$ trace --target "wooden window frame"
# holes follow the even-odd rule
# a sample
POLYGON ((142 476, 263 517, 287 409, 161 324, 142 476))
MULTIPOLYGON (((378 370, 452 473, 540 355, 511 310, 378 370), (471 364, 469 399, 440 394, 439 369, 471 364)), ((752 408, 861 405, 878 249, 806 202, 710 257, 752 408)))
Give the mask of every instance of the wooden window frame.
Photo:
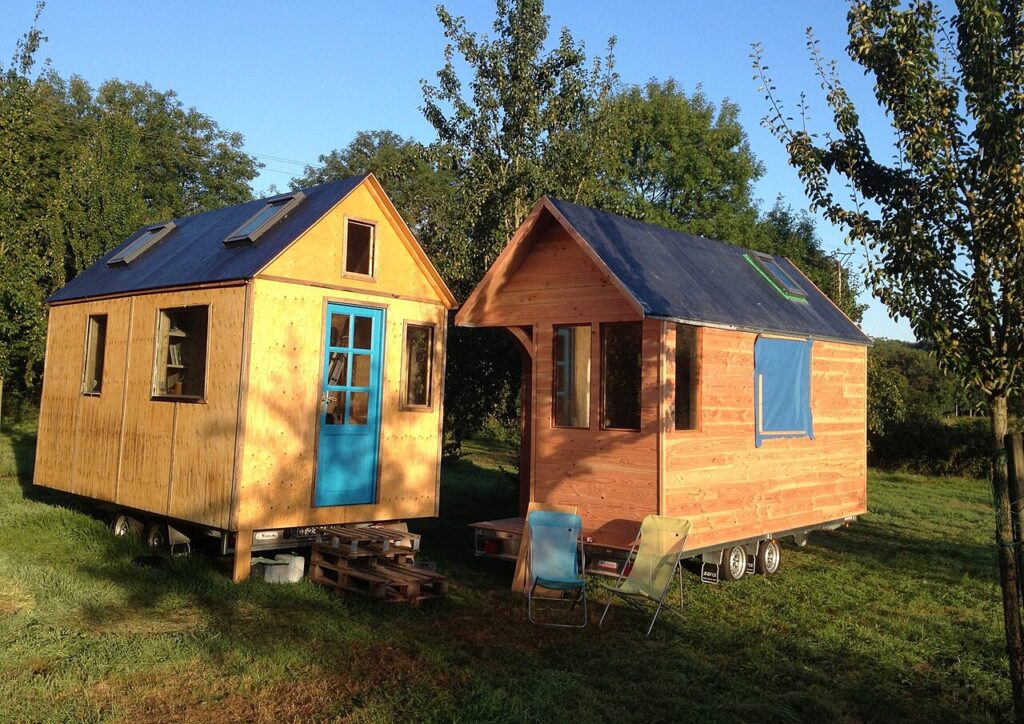
POLYGON ((400 379, 401 410, 415 412, 431 412, 434 408, 434 385, 433 381, 437 348, 437 324, 432 322, 413 320, 404 320, 402 331, 402 365, 400 379), (409 356, 407 338, 409 327, 419 327, 428 328, 431 334, 428 361, 427 390, 427 404, 416 404, 408 402, 407 375, 409 356))
POLYGON ((669 419, 669 432, 675 435, 690 435, 703 432, 703 366, 704 361, 703 352, 703 341, 705 328, 697 325, 681 322, 668 322, 672 327, 673 343, 672 368, 671 383, 672 381, 671 412, 669 419), (694 331, 694 343, 695 379, 693 385, 693 393, 695 410, 695 427, 678 429, 675 425, 676 419, 675 393, 678 379, 675 359, 678 348, 678 326, 691 327, 694 331))
POLYGON ((151 374, 150 401, 178 402, 193 404, 206 404, 207 400, 208 380, 210 369, 210 333, 213 326, 213 303, 199 303, 166 307, 160 307, 156 310, 152 375, 151 374), (161 315, 170 312, 189 310, 200 308, 207 308, 206 339, 202 391, 200 395, 177 395, 157 392, 158 373, 166 375, 166 361, 160 360, 161 338, 160 325, 161 315))
POLYGON ((590 430, 592 426, 593 415, 592 410, 593 403, 592 396, 594 366, 593 351, 593 324, 588 322, 576 322, 561 324, 553 324, 551 328, 552 347, 551 352, 551 425, 552 429, 582 430, 590 430), (557 423, 557 366, 556 347, 559 328, 586 327, 590 330, 590 343, 588 347, 589 364, 588 387, 587 424, 583 426, 561 425, 557 423))
POLYGON ((602 322, 599 326, 600 388, 599 413, 599 429, 603 431, 628 432, 640 433, 643 429, 643 357, 644 329, 642 321, 620 321, 618 322, 602 322), (610 427, 604 425, 606 392, 605 336, 605 330, 609 327, 628 324, 640 325, 640 349, 641 353, 640 374, 640 407, 639 412, 640 418, 636 428, 625 427, 610 427))
POLYGON ((109 318, 109 314, 103 313, 91 314, 87 315, 86 322, 83 360, 82 367, 80 391, 81 395, 92 397, 101 397, 103 386, 103 375, 106 365, 106 351, 107 333, 109 318), (103 341, 103 367, 100 372, 99 388, 95 390, 86 390, 87 383, 86 376, 88 372, 91 337, 92 333, 92 321, 95 319, 102 319, 104 328, 103 341))
POLYGON ((359 217, 344 215, 343 220, 343 240, 341 254, 341 278, 346 278, 376 283, 377 260, 378 226, 377 221, 359 217), (369 274, 354 272, 347 270, 347 264, 349 233, 349 227, 351 223, 367 226, 371 228, 370 243, 369 274))

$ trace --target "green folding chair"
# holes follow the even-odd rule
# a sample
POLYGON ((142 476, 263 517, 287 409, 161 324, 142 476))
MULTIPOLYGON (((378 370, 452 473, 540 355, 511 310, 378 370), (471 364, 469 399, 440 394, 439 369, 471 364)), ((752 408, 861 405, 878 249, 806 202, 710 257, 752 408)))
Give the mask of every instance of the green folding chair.
POLYGON ((582 542, 582 521, 580 516, 575 514, 544 511, 531 511, 527 518, 530 534, 527 561, 531 583, 528 593, 528 617, 531 623, 563 627, 585 627, 587 623, 586 581, 583 575, 585 564, 582 542), (534 618, 534 602, 539 588, 555 593, 556 597, 543 597, 545 601, 571 603, 573 608, 582 601, 582 624, 543 623, 534 618))
MULTIPOLYGON (((614 598, 619 597, 636 610, 644 610, 644 598, 658 603, 646 633, 649 636, 663 603, 664 598, 675 574, 680 570, 683 548, 691 527, 690 521, 671 517, 648 515, 643 521, 639 532, 632 546, 622 573, 613 586, 605 585, 606 590, 611 594, 599 622, 600 628, 614 598)), ((682 575, 679 580, 680 609, 683 604, 682 575)))

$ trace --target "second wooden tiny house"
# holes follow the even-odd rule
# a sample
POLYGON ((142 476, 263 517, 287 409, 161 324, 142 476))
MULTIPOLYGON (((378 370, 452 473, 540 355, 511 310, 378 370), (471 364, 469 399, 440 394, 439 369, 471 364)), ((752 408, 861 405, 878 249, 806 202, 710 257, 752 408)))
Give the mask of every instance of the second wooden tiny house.
MULTIPOLYGON (((717 564, 735 562, 741 576, 747 561, 783 535, 802 537, 813 528, 837 526, 866 511, 866 349, 871 341, 789 261, 548 198, 541 199, 457 315, 457 325, 504 327, 518 340, 523 360, 523 437, 521 467, 521 508, 531 501, 577 507, 595 546, 627 547, 645 514, 686 517, 694 523, 686 548, 717 564)), ((486 534, 513 535, 522 521, 510 520, 478 528, 486 534)))
POLYGON ((446 318, 455 300, 372 174, 146 227, 76 277, 50 299, 49 326, 34 483, 104 501, 156 527, 179 521, 215 531, 236 542, 235 578, 246 576, 252 541, 269 545, 305 526, 427 517, 437 515, 446 318))

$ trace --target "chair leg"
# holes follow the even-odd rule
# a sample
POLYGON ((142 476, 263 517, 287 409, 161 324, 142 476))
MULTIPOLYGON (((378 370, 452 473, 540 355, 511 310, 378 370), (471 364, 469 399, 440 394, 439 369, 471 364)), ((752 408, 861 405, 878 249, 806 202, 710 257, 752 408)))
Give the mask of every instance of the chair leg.
POLYGON ((679 589, 680 609, 684 608, 683 607, 683 576, 682 569, 681 565, 677 565, 677 569, 676 572, 678 576, 679 584, 679 589))
POLYGON ((664 597, 658 601, 658 604, 650 623, 645 636, 649 636, 653 628, 653 626, 660 612, 663 602, 664 597))
POLYGON ((612 602, 613 596, 610 592, 609 597, 603 612, 599 620, 599 628, 603 628, 603 622, 612 602))

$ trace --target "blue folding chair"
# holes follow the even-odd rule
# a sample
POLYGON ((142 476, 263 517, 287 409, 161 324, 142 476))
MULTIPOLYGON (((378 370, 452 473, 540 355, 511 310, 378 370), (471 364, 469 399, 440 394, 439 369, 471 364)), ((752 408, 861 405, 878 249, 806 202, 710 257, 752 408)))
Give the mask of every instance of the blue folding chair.
POLYGON ((553 626, 583 628, 587 623, 587 600, 584 574, 585 561, 581 537, 582 533, 582 520, 579 515, 546 511, 533 511, 528 514, 529 544, 526 555, 531 584, 528 591, 528 617, 531 623, 553 626), (558 593, 557 597, 543 597, 547 601, 571 603, 573 609, 582 602, 583 619, 581 624, 546 623, 535 620, 533 608, 538 588, 558 593))

